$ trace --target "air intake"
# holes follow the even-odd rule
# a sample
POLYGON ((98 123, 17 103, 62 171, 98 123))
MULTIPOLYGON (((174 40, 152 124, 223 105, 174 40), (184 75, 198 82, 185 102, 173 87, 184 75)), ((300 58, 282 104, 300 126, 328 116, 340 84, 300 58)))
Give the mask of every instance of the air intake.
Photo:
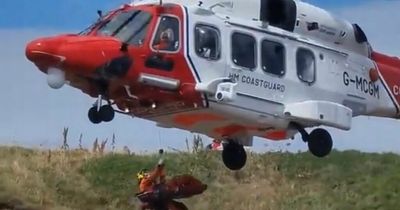
POLYGON ((260 13, 260 20, 264 22, 268 22, 272 26, 273 26, 289 31, 293 32, 295 26, 297 15, 297 10, 296 3, 292 0, 261 0, 260 13))

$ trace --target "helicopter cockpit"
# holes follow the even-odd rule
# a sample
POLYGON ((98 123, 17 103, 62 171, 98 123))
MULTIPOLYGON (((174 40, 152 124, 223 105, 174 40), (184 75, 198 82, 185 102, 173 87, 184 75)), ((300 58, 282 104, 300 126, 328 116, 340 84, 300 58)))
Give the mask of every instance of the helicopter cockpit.
POLYGON ((80 35, 111 36, 117 38, 122 42, 135 46, 140 46, 144 44, 144 40, 148 33, 148 30, 151 23, 152 18, 152 14, 148 12, 141 10, 117 10, 119 11, 110 12, 109 14, 99 18, 99 20, 87 29, 80 33, 80 35))
POLYGON ((102 36, 112 36, 117 38, 123 42, 135 46, 140 46, 144 44, 144 40, 147 34, 148 30, 150 24, 152 19, 152 15, 146 11, 136 10, 132 10, 128 11, 121 11, 116 14, 111 18, 103 22, 97 30, 95 35, 102 36))
MULTIPOLYGON (((144 10, 128 8, 125 7, 118 10, 109 12, 107 15, 102 16, 93 24, 79 34, 82 35, 107 36, 115 37, 122 42, 133 46, 140 47, 143 45, 146 38, 151 38, 152 28, 155 27, 153 21, 154 14, 153 10, 143 9, 144 10)), ((151 47, 153 51, 165 51, 176 52, 179 47, 179 22, 177 18, 170 16, 162 16, 157 24, 151 47)))

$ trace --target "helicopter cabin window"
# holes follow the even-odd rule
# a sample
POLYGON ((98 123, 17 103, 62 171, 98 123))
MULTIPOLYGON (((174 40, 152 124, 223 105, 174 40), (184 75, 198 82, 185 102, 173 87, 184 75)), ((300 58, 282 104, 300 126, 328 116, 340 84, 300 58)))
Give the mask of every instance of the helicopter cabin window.
POLYGON ((297 50, 296 58, 297 72, 299 78, 304 82, 309 83, 313 83, 315 80, 315 73, 316 65, 314 53, 310 50, 302 48, 301 48, 297 50))
POLYGON ((203 25, 197 25, 195 28, 195 49, 198 56, 211 60, 218 60, 220 57, 220 38, 219 31, 215 27, 203 25))
POLYGON ((176 52, 179 48, 179 21, 177 18, 168 16, 163 16, 160 20, 157 31, 154 38, 152 46, 153 49, 157 51, 165 51, 176 52))
POLYGON ((285 50, 284 46, 280 43, 275 42, 266 40, 265 39, 262 43, 261 55, 262 61, 262 68, 265 72, 279 76, 283 76, 285 73, 285 50))
POLYGON ((232 62, 238 66, 244 67, 250 69, 254 69, 256 66, 256 42, 255 38, 249 35, 241 33, 236 32, 232 34, 231 46, 232 46, 232 62))
POLYGON ((122 42, 130 44, 135 46, 139 46, 143 45, 145 39, 148 31, 149 25, 152 19, 152 15, 148 12, 137 10, 130 10, 132 11, 121 12, 114 17, 101 24, 104 24, 98 29, 97 33, 106 36, 113 36, 121 40, 122 42))

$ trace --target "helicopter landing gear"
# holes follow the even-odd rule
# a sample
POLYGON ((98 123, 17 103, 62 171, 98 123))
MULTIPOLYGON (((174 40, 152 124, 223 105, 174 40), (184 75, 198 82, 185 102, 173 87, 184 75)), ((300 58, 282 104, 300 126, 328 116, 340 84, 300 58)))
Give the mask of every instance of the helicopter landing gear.
POLYGON ((109 103, 106 105, 101 105, 101 102, 102 98, 100 95, 97 101, 94 105, 94 106, 89 109, 88 113, 88 117, 91 122, 95 124, 98 124, 103 121, 104 122, 109 122, 113 120, 115 115, 115 111, 112 107, 110 103, 109 103))
POLYGON ((100 107, 99 111, 98 111, 96 106, 91 107, 88 112, 88 117, 91 122, 95 124, 99 124, 101 122, 109 122, 113 120, 115 115, 115 112, 111 105, 104 105, 100 107))
POLYGON ((333 142, 331 136, 327 130, 320 128, 313 130, 309 135, 302 127, 298 125, 294 126, 298 129, 302 136, 303 141, 307 143, 310 153, 317 157, 321 158, 327 156, 331 151, 333 146, 333 142))
POLYGON ((237 143, 232 140, 230 140, 225 144, 223 148, 222 155, 222 159, 225 166, 231 170, 238 170, 242 169, 245 165, 247 160, 247 155, 243 145, 237 143))
POLYGON ((317 157, 321 157, 321 158, 326 156, 331 152, 333 145, 332 139, 330 134, 329 133, 329 132, 324 129, 319 128, 312 131, 309 136, 308 143, 309 150, 313 155, 317 157))
POLYGON ((98 124, 102 121, 99 113, 97 110, 97 107, 93 106, 93 107, 89 109, 88 113, 88 117, 90 121, 94 124, 98 124))

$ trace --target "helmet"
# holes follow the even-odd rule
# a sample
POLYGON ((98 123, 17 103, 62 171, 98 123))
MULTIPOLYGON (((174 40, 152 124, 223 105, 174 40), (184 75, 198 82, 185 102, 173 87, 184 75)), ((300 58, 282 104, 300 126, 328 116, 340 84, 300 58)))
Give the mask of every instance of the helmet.
POLYGON ((160 38, 162 40, 169 41, 173 41, 174 39, 174 33, 172 29, 170 28, 165 29, 162 33, 161 31, 160 38))
POLYGON ((137 174, 137 179, 139 183, 144 179, 148 172, 148 170, 146 169, 141 169, 137 174))

